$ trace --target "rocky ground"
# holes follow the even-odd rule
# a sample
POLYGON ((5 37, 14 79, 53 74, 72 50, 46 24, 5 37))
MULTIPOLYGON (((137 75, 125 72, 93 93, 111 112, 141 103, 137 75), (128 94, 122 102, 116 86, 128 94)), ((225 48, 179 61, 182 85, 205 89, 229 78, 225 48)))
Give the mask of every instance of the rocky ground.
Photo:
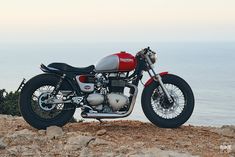
POLYGON ((143 157, 141 156, 152 157, 189 157, 193 156, 212 157, 226 157, 235 156, 235 126, 223 126, 222 128, 204 127, 186 126, 176 129, 161 129, 149 123, 145 123, 137 121, 111 121, 100 124, 99 122, 93 122, 71 123, 61 128, 53 126, 48 128, 45 130, 37 130, 31 127, 20 117, 16 117, 0 115, 0 156, 43 156, 47 157, 74 156, 80 156, 84 157, 89 156, 101 157, 105 156, 132 157, 143 157))

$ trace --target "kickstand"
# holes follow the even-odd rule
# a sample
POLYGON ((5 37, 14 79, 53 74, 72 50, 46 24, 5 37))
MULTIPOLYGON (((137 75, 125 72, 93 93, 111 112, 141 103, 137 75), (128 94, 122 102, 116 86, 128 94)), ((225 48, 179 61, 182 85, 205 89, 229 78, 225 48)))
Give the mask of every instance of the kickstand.
POLYGON ((104 122, 100 119, 95 119, 98 120, 100 123, 101 124, 104 122))

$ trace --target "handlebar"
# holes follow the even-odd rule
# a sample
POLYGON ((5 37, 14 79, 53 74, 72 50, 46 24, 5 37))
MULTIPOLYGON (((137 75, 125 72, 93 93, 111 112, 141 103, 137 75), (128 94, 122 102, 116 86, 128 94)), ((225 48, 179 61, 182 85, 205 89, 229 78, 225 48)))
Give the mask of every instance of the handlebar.
POLYGON ((151 47, 146 47, 148 48, 145 48, 138 52, 138 53, 146 55, 149 51, 150 52, 156 53, 149 48, 151 47))

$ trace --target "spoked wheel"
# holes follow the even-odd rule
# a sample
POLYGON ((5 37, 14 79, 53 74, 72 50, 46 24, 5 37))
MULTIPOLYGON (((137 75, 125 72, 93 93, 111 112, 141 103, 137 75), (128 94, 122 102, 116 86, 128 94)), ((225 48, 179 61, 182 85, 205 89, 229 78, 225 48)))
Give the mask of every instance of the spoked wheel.
POLYGON ((145 88, 142 95, 142 107, 144 112, 146 116, 151 122, 160 127, 169 128, 175 128, 180 126, 186 122, 189 119, 193 112, 194 106, 194 96, 192 91, 189 85, 181 78, 177 76, 168 74, 170 75, 167 75, 163 76, 162 80, 166 88, 173 100, 173 102, 169 102, 162 89, 159 84, 160 83, 154 82, 145 88))
POLYGON ((151 104, 156 114, 163 118, 168 119, 172 119, 180 115, 180 114, 183 110, 186 104, 186 100, 182 92, 177 86, 170 84, 165 84, 165 86, 167 90, 171 96, 173 100, 174 101, 170 103, 164 93, 161 87, 160 86, 156 89, 154 91, 151 98, 151 104))
MULTIPOLYGON (((58 126, 62 126, 69 122, 73 116, 76 108, 73 104, 61 104, 49 103, 56 100, 63 100, 64 98, 63 94, 60 92, 54 97, 51 96, 52 91, 53 91, 57 84, 59 80, 59 77, 54 75, 47 74, 43 74, 35 77, 28 81, 21 91, 19 104, 21 113, 24 119, 32 126, 38 129, 46 129, 46 127, 54 125, 58 126)), ((70 90, 69 85, 65 83, 62 86, 60 90, 70 90)))
MULTIPOLYGON (((55 87, 54 87, 50 85, 46 85, 39 88, 33 93, 31 101, 32 108, 35 113, 36 114, 40 117, 46 119, 50 119, 54 118, 61 113, 64 107, 64 104, 49 104, 45 102, 50 98, 51 94, 53 91, 55 87)), ((56 96, 57 99, 62 99, 63 97, 62 93, 59 92, 56 96)))

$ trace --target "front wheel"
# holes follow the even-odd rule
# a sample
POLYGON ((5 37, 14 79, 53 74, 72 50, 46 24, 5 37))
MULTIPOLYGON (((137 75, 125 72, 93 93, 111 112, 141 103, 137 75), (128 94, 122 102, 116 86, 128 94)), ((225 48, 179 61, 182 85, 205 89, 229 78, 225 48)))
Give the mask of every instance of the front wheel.
POLYGON ((162 76, 162 80, 167 90, 174 101, 170 103, 164 93, 159 83, 155 81, 146 87, 145 88, 142 94, 142 108, 147 118, 153 123, 159 127, 166 128, 176 128, 184 124, 191 116, 193 112, 194 108, 194 96, 192 90, 185 80, 175 75, 169 74, 168 75, 162 76))

